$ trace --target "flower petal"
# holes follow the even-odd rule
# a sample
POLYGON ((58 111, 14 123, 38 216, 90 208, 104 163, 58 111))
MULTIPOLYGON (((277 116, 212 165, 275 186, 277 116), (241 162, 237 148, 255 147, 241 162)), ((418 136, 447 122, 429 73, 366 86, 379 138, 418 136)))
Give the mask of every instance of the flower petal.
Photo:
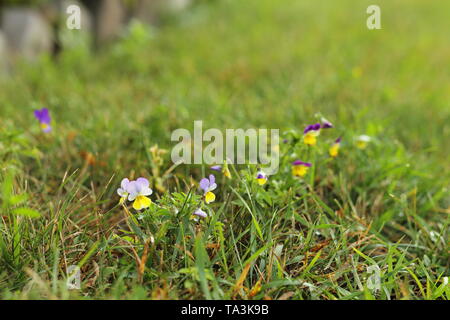
POLYGON ((201 180, 199 184, 201 189, 203 189, 206 193, 208 189, 210 184, 209 180, 205 178, 201 179, 201 180))

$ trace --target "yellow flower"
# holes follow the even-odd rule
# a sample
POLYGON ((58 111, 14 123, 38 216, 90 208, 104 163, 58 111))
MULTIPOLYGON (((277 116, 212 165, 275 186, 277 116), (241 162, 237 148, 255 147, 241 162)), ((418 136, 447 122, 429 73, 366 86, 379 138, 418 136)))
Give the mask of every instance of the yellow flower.
POLYGON ((338 153, 339 155, 339 151, 341 139, 342 138, 338 138, 329 149, 329 153, 331 157, 337 157, 338 153))
POLYGON ((317 141, 317 137, 320 133, 321 125, 320 123, 315 123, 317 124, 309 125, 305 128, 305 129, 303 133, 304 134, 303 138, 303 142, 307 145, 312 146, 316 145, 317 141))
POLYGON ((298 177, 304 177, 307 173, 309 169, 312 165, 311 163, 300 161, 302 160, 297 160, 292 163, 293 167, 292 168, 292 172, 293 176, 298 177))

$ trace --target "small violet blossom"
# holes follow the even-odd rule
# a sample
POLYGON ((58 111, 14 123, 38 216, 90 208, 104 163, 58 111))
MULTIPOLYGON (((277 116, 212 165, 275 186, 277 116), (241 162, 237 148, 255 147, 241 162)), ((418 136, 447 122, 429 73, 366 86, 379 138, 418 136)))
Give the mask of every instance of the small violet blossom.
POLYGON ((335 156, 336 158, 339 153, 340 146, 341 140, 341 138, 338 138, 332 145, 329 150, 329 152, 330 156, 334 158, 335 156))
POLYGON ((203 178, 200 182, 200 188, 204 191, 205 201, 208 204, 215 201, 216 196, 215 195, 212 191, 216 189, 217 188, 217 184, 215 182, 215 176, 211 174, 209 177, 209 181, 207 178, 203 178))
POLYGON ((152 203, 151 199, 147 197, 151 195, 154 192, 149 187, 149 181, 144 178, 139 178, 135 181, 129 182, 127 186, 128 198, 129 201, 133 201, 133 208, 136 210, 140 210, 148 208, 152 203))
POLYGON ((268 179, 267 175, 262 171, 258 171, 257 175, 256 176, 256 177, 258 184, 262 186, 262 185, 266 184, 266 183, 268 179))
POLYGON ((307 145, 312 146, 316 145, 317 141, 317 136, 319 136, 321 127, 321 125, 320 123, 316 123, 316 124, 309 125, 305 128, 303 138, 303 142, 307 145))
POLYGON ((300 161, 302 160, 297 160, 293 162, 292 163, 293 167, 292 168, 292 172, 293 176, 298 177, 304 177, 307 173, 309 169, 312 165, 311 163, 300 161))
POLYGON ((40 110, 34 110, 34 114, 36 118, 39 122, 42 130, 44 133, 49 133, 52 129, 50 125, 51 121, 51 116, 50 118, 49 110, 46 108, 44 108, 40 110))

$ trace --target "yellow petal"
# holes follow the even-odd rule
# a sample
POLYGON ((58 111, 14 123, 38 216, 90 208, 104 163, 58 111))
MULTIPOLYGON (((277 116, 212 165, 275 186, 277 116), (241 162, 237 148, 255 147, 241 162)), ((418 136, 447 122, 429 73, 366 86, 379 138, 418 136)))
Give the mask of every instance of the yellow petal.
POLYGON ((292 173, 294 176, 301 177, 305 176, 308 170, 308 167, 299 165, 292 167, 292 173))
POLYGON ((261 179, 257 179, 259 185, 264 185, 267 181, 267 179, 265 178, 259 178, 261 179))
POLYGON ((139 210, 144 209, 150 207, 151 203, 152 203, 150 199, 148 197, 144 196, 138 196, 133 203, 133 207, 135 210, 139 210))
POLYGON ((212 202, 214 202, 216 197, 214 193, 210 192, 207 192, 205 195, 205 202, 208 204, 212 202))
POLYGON ((303 142, 308 145, 312 146, 316 145, 317 141, 317 139, 315 135, 310 133, 308 133, 304 135, 303 142))
POLYGON ((339 151, 339 146, 338 144, 334 144, 334 145, 330 147, 329 152, 330 156, 332 157, 336 157, 338 155, 339 151))

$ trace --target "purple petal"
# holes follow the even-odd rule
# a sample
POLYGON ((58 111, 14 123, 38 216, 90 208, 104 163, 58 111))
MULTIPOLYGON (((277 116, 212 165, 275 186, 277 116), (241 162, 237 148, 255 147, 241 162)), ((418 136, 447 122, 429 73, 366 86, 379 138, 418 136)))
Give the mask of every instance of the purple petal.
POLYGON ((132 201, 139 195, 140 189, 140 185, 135 181, 133 181, 129 183, 127 190, 129 193, 129 200, 132 201))
POLYGON ((145 178, 140 177, 140 178, 137 179, 136 182, 139 186, 141 189, 148 188, 149 186, 149 181, 145 178))
POLYGON ((222 166, 218 165, 210 167, 211 170, 220 172, 222 170, 222 166))
POLYGON ((124 178, 121 182, 121 187, 123 190, 127 190, 128 186, 130 182, 128 178, 124 178))
POLYGON ((333 124, 329 122, 325 122, 322 124, 322 128, 326 129, 333 128, 333 124))
POLYGON ((202 189, 206 192, 209 187, 210 183, 208 179, 204 178, 202 179, 201 180, 199 184, 201 189, 202 189))
POLYGON ((210 185, 216 184, 215 183, 215 176, 211 174, 209 177, 210 185))
POLYGON ((40 110, 35 110, 34 112, 35 116, 41 123, 45 123, 48 124, 51 122, 51 118, 49 114, 49 110, 46 108, 44 108, 40 110))
POLYGON ((321 126, 320 122, 315 124, 309 125, 305 128, 304 133, 305 134, 311 131, 315 131, 320 130, 321 126))
POLYGON ((300 165, 308 167, 311 167, 312 165, 311 163, 300 161, 302 160, 297 160, 291 163, 295 166, 300 165))
POLYGON ((338 139, 336 139, 335 143, 338 144, 340 143, 342 139, 341 138, 340 136, 338 139))

